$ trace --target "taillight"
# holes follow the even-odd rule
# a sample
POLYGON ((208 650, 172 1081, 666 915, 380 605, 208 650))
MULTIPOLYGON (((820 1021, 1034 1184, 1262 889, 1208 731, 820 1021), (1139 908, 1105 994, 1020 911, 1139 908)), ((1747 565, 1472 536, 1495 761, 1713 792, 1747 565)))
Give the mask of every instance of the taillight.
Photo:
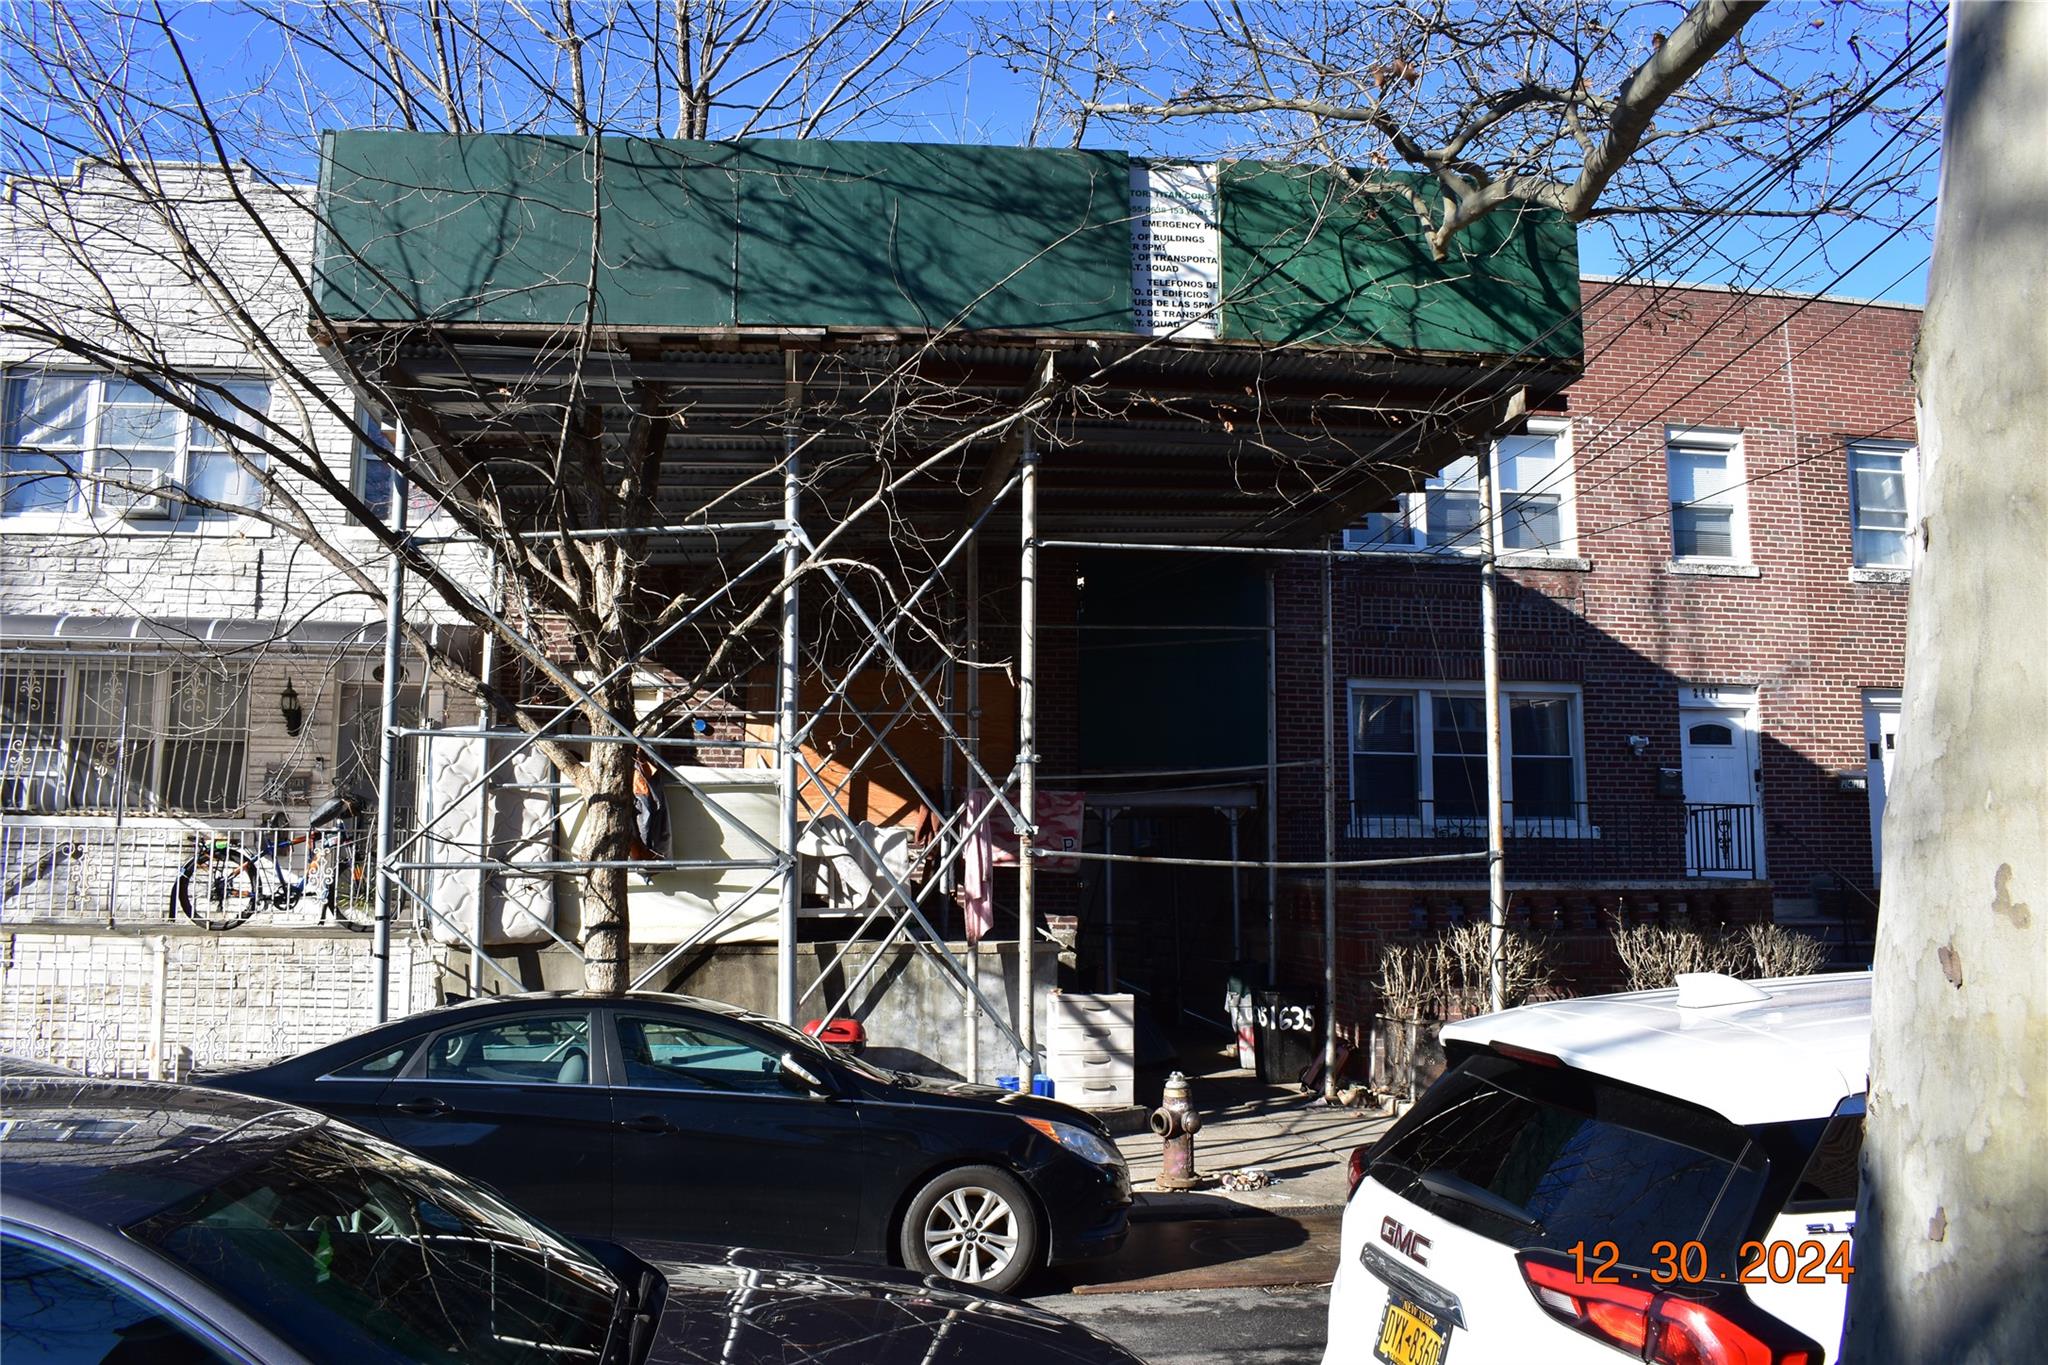
POLYGON ((1366 1175, 1369 1146, 1360 1146, 1352 1149, 1347 1160, 1347 1200, 1355 1194, 1366 1175))
POLYGON ((1523 1252, 1519 1258, 1524 1277, 1538 1303, 1555 1318, 1581 1332, 1654 1365, 1819 1365, 1823 1355, 1817 1344, 1732 1293, 1711 1303, 1629 1283, 1604 1283, 1582 1280, 1574 1262, 1542 1253, 1523 1252))

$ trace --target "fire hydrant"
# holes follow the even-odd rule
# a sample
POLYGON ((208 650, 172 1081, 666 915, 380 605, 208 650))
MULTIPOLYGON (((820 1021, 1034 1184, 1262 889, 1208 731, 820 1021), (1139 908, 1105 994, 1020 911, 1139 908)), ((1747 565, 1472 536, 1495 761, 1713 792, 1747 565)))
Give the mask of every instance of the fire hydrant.
POLYGON ((1200 1130, 1201 1120, 1190 1098, 1188 1082, 1184 1074, 1175 1071, 1166 1080, 1161 1104, 1149 1117, 1150 1128, 1163 1139, 1163 1165, 1155 1183, 1159 1190, 1184 1191, 1196 1188, 1201 1183, 1194 1166, 1193 1135, 1200 1130))

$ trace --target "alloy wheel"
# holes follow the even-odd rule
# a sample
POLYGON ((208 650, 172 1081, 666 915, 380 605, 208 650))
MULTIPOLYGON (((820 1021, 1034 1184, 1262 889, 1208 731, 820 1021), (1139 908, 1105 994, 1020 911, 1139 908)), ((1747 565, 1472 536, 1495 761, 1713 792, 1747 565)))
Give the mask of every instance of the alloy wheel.
POLYGON ((1001 1193, 979 1185, 965 1185, 941 1197, 926 1216, 922 1235, 926 1254, 942 1276, 965 1283, 983 1283, 1001 1274, 1015 1257, 1019 1239, 1017 1213, 1001 1193))

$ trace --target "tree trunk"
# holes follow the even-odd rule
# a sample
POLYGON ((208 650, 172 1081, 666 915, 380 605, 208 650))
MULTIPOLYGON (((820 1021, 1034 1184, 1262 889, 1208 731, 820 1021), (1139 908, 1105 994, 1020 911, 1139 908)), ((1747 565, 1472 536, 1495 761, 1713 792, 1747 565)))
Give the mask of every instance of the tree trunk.
POLYGON ((1913 581, 1900 744, 1883 833, 1883 905, 1878 927, 1871 1090, 1844 1359, 1858 1363, 2039 1359, 2048 1329, 2048 1155, 2048 820, 2048 643, 2042 630, 2048 595, 2048 470, 2041 449, 2048 426, 2048 218, 2048 139, 2040 135, 2042 102, 2048 99, 2048 5, 1958 4, 1952 8, 1942 194, 1919 367, 1925 555, 1913 581))
MULTIPOLYGON (((583 874, 581 925, 586 990, 608 993, 622 993, 628 986, 630 934, 627 869, 615 866, 592 868, 583 874)), ((577 856, 587 860, 616 863, 626 859, 634 840, 633 746, 625 744, 594 744, 585 773, 584 797, 587 805, 577 856)))

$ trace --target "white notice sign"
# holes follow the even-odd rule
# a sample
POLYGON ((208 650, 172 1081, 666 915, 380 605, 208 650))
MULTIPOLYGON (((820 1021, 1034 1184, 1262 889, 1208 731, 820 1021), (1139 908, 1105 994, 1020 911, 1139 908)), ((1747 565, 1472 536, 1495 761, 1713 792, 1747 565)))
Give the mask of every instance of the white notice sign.
POLYGON ((1216 169, 1213 165, 1131 162, 1133 311, 1136 331, 1141 335, 1210 339, 1217 337, 1220 300, 1220 236, 1217 207, 1216 169))

